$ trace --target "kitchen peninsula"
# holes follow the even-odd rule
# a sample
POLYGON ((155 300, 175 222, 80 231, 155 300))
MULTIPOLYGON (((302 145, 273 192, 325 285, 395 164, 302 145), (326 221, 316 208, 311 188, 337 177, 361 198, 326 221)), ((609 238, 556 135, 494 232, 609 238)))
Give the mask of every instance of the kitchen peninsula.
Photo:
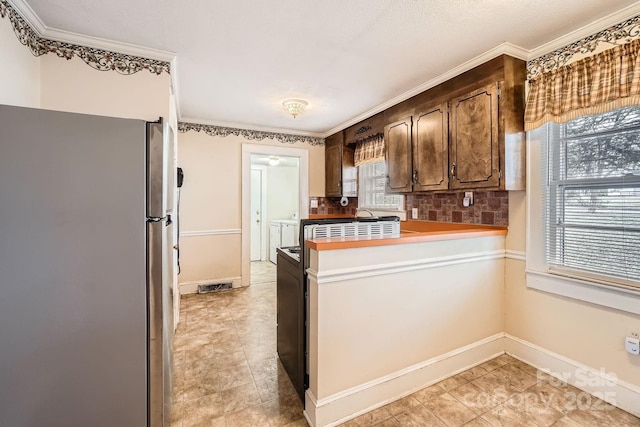
POLYGON ((390 402, 502 353, 503 312, 493 307, 502 307, 506 228, 463 224, 451 224, 404 220, 399 237, 336 238, 309 240, 308 297, 308 362, 309 386, 305 395, 305 413, 312 426, 335 425, 390 402))

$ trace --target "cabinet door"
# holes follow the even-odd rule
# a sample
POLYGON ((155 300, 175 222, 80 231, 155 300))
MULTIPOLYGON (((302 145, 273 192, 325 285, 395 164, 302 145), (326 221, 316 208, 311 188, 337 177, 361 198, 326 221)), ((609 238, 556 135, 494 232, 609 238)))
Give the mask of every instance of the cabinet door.
POLYGON ((327 197, 338 197, 342 196, 342 139, 335 137, 337 134, 326 139, 325 144, 325 192, 327 197))
POLYGON ((449 182, 448 171, 448 119, 447 104, 445 103, 424 111, 425 112, 414 115, 412 150, 413 154, 414 180, 413 191, 424 191, 448 189, 449 182))
POLYGON ((493 84, 452 100, 450 104, 451 108, 450 117, 450 189, 462 189, 492 187, 498 187, 500 183, 499 168, 500 163, 498 125, 498 84, 493 84))
POLYGON ((385 141, 385 149, 387 178, 386 191, 393 193, 412 192, 412 169, 411 146, 411 138, 412 118, 408 117, 404 119, 386 126, 384 135, 385 141))

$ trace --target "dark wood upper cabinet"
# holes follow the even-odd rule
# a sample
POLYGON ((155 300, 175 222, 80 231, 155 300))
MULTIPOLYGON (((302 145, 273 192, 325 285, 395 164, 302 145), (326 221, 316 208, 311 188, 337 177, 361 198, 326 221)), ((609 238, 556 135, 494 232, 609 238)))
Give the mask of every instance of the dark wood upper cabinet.
MULTIPOLYGON (((383 116, 387 175, 386 192, 395 193, 476 189, 497 190, 525 190, 525 173, 524 90, 527 64, 523 60, 506 55, 501 55, 397 104, 345 130, 343 145, 362 139, 379 129, 379 120, 383 116)), ((345 152, 341 151, 341 178, 343 187, 334 195, 343 195, 345 180, 345 152)), ((332 181, 336 187, 339 179, 327 169, 327 195, 332 181)), ((330 156, 335 163, 338 152, 331 154, 331 145, 327 143, 327 163, 330 156)))
POLYGON ((449 187, 448 164, 448 107, 446 102, 435 107, 414 115, 412 146, 413 156, 413 191, 445 190, 449 187))
POLYGON ((344 196, 351 197, 357 197, 357 169, 354 165, 354 149, 344 145, 344 135, 342 131, 325 138, 325 193, 327 197, 340 197, 344 196))
POLYGON ((412 125, 412 118, 408 117, 388 125, 384 128, 385 150, 385 158, 387 174, 387 179, 386 190, 393 193, 412 192, 412 151, 411 147, 412 141, 411 135, 412 125))
POLYGON ((384 112, 381 112, 346 129, 344 133, 344 141, 345 145, 350 145, 362 140, 378 134, 384 132, 385 123, 384 112))
POLYGON ((500 157, 498 131, 499 126, 498 95, 499 85, 495 83, 451 100, 450 129, 450 189, 462 189, 496 187, 500 186, 500 157))

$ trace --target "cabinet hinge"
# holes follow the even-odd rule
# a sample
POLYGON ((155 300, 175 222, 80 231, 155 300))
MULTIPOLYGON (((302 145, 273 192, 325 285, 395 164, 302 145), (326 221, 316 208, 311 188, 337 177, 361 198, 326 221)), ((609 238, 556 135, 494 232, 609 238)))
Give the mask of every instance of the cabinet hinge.
POLYGON ((499 85, 497 88, 497 96, 500 97, 501 95, 501 88, 499 85))
POLYGON ((499 170, 499 179, 503 178, 502 177, 502 172, 503 171, 499 170))

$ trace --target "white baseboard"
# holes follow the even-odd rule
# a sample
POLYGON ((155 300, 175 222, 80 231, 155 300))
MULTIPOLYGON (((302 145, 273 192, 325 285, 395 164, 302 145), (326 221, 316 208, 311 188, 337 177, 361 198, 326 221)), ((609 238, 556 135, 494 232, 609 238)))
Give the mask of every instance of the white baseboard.
POLYGON ((512 356, 572 385, 594 396, 602 399, 630 413, 640 417, 640 387, 616 378, 613 372, 607 372, 590 367, 509 334, 500 333, 370 382, 319 400, 308 389, 305 394, 305 405, 304 416, 311 427, 333 427, 397 400, 442 380, 480 364, 506 352, 512 356))
POLYGON ((640 418, 640 387, 619 379, 615 377, 615 372, 607 372, 603 369, 599 370, 553 352, 509 334, 505 334, 505 351, 514 357, 527 363, 588 393, 604 400, 640 418))
POLYGON ((448 377, 464 371, 504 353, 504 333, 500 333, 436 357, 370 382, 319 400, 308 389, 305 394, 305 417, 312 427, 336 426, 358 416, 411 394, 423 388, 436 383, 448 377))
POLYGON ((241 281, 241 276, 236 277, 218 278, 212 279, 208 279, 195 281, 183 282, 178 284, 180 295, 191 294, 197 293, 198 285, 209 284, 227 283, 231 282, 233 288, 237 288, 242 286, 241 281))

